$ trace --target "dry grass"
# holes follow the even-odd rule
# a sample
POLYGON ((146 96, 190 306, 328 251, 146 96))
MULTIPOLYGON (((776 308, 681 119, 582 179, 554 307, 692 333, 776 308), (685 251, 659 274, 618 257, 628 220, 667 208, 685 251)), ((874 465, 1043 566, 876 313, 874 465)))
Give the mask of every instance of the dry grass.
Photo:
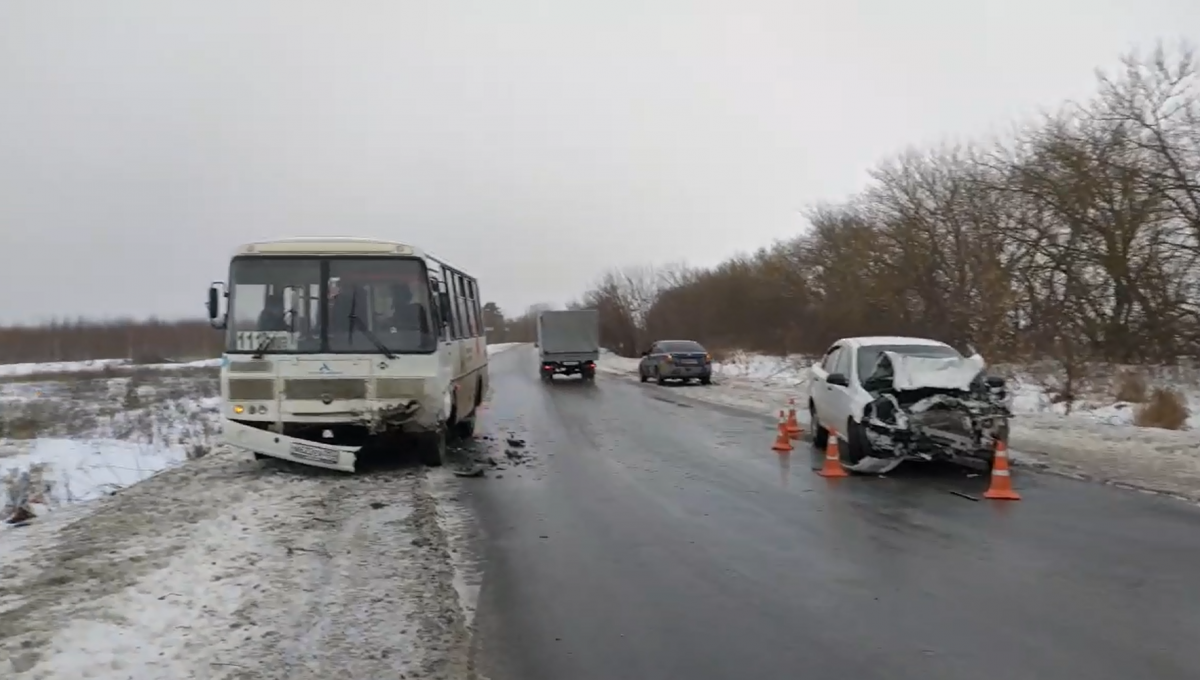
POLYGON ((1117 387, 1114 397, 1119 401, 1133 403, 1145 403, 1149 393, 1149 385, 1144 375, 1139 372, 1125 370, 1120 373, 1116 379, 1117 387))
POLYGON ((731 349, 722 347, 720 348, 709 348, 709 353, 713 362, 718 363, 724 363, 730 360, 730 358, 738 351, 731 349))
POLYGON ((1135 414, 1135 425, 1142 427, 1150 427, 1171 430, 1179 430, 1183 428, 1190 414, 1185 398, 1178 391, 1168 388, 1155 388, 1150 395, 1148 401, 1138 408, 1135 414))
POLYGON ((214 433, 203 412, 197 411, 194 400, 215 397, 219 392, 219 370, 214 368, 157 370, 139 369, 120 371, 44 375, 42 381, 22 380, 0 385, 6 398, 0 411, 0 440, 28 440, 44 437, 76 438, 94 436, 151 442, 177 443, 188 447, 190 456, 197 457, 205 452, 214 433), (172 426, 183 431, 168 432, 172 426))

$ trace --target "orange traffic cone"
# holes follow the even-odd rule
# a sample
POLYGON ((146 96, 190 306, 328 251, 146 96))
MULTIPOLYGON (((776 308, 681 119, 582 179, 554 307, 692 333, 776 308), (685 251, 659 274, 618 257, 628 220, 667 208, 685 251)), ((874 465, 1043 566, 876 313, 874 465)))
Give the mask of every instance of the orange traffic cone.
POLYGON ((848 477, 849 475, 843 467, 840 461, 837 433, 831 429, 828 433, 826 452, 822 469, 817 473, 821 476, 831 478, 848 477))
POLYGON ((1013 488, 1006 445, 1004 441, 997 440, 995 448, 994 461, 991 474, 990 486, 984 494, 984 498, 1002 500, 1021 500, 1020 496, 1013 488))
POLYGON ((792 451, 794 446, 790 443, 784 413, 781 409, 777 427, 778 431, 778 435, 776 440, 772 446, 772 450, 779 452, 785 452, 792 451))
POLYGON ((789 398, 789 406, 786 424, 786 428, 790 438, 794 440, 800 439, 802 434, 802 428, 798 423, 796 417, 796 413, 794 405, 794 398, 789 398))

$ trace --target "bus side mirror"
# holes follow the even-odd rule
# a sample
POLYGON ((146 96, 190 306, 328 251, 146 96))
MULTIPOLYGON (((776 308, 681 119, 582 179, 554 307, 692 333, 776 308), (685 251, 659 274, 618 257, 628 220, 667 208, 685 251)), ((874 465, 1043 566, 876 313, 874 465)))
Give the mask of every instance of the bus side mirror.
POLYGON ((224 284, 221 282, 214 282, 210 287, 208 291, 207 308, 209 317, 210 325, 217 329, 221 329, 225 328, 227 319, 221 316, 220 311, 220 300, 222 296, 227 297, 228 293, 224 289, 224 284))

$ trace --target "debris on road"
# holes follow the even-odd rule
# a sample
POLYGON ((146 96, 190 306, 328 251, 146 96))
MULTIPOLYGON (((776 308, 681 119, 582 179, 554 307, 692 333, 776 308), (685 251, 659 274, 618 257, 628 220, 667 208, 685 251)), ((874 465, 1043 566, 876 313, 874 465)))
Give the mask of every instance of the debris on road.
POLYGON ((511 435, 506 439, 506 443, 510 446, 519 448, 523 448, 526 444, 525 440, 517 438, 511 435))
POLYGON ((979 498, 962 492, 956 491, 950 491, 951 494, 965 499, 977 502, 980 500, 979 498))
POLYGON ((454 470, 454 475, 458 477, 470 478, 479 477, 484 477, 485 473, 484 468, 477 466, 476 467, 464 469, 454 470))

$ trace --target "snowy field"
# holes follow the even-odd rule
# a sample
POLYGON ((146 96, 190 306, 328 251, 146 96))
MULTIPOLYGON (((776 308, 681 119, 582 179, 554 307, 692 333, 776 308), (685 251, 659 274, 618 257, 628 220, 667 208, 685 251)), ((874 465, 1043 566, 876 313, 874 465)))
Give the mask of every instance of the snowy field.
MULTIPOLYGON (((1053 397, 1061 388, 1061 377, 1044 366, 997 365, 993 370, 1009 378, 1015 416, 1010 439, 1010 453, 1016 463, 1070 476, 1150 490, 1200 501, 1200 369, 1095 366, 1076 386, 1077 398, 1069 407, 1053 397), (1172 387, 1187 399, 1190 415, 1184 429, 1176 431, 1133 426, 1134 417, 1140 405, 1118 400, 1118 375, 1133 371, 1145 376, 1149 388, 1172 387)), ((665 386, 695 399, 776 415, 794 398, 799 420, 807 425, 808 369, 815 358, 799 356, 784 358, 734 352, 726 361, 714 364, 714 385, 665 386)), ((636 379, 638 360, 605 353, 598 367, 601 371, 636 379)))
POLYGON ((101 364, 28 364, 0 366, 0 478, 4 486, 0 499, 0 518, 7 517, 18 495, 28 495, 38 515, 65 505, 103 497, 211 450, 219 426, 217 368, 211 362, 130 367, 108 362, 101 364))
MULTIPOLYGON (((411 467, 346 475, 275 461, 261 462, 219 446, 218 361, 138 366, 118 361, 0 366, 0 520, 10 516, 18 495, 37 515, 26 522, 0 523, 0 677, 16 680, 114 680, 369 677, 465 678, 470 622, 479 581, 466 544, 471 522, 450 471, 411 467)), ((489 354, 511 348, 511 344, 488 347, 489 354)))

